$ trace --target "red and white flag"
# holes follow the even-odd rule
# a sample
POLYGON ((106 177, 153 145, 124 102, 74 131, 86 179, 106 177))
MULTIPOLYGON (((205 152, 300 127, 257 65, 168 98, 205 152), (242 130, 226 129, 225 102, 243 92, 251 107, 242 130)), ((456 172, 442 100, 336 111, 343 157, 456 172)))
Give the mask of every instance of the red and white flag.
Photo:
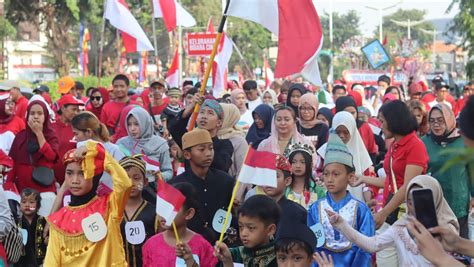
POLYGON ((274 76, 273 71, 272 71, 269 63, 266 57, 264 59, 264 68, 263 72, 265 76, 265 88, 269 89, 271 84, 274 80, 274 76))
MULTIPOLYGON (((212 76, 213 92, 213 96, 217 98, 221 97, 227 86, 228 64, 232 55, 233 49, 233 44, 231 39, 224 33, 223 33, 212 67, 212 76)), ((211 17, 208 24, 207 32, 215 33, 213 22, 211 17)))
POLYGON ((185 197, 181 193, 181 192, 161 179, 158 179, 157 193, 156 208, 156 213, 160 216, 164 218, 167 226, 170 226, 174 220, 177 214, 183 205, 185 201, 185 197))
POLYGON ((127 4, 124 0, 107 0, 105 14, 105 18, 108 19, 111 24, 121 32, 122 39, 127 53, 131 53, 139 51, 149 51, 154 50, 154 48, 147 36, 135 18, 130 11, 127 4))
POLYGON ((171 65, 168 71, 166 76, 166 80, 170 87, 179 87, 179 61, 178 48, 176 48, 173 60, 171 65))
POLYGON ((238 177, 239 182, 253 184, 261 186, 268 186, 276 188, 277 187, 276 158, 276 154, 270 152, 262 151, 257 151, 250 146, 246 157, 238 177))
POLYGON ((319 69, 317 61, 317 57, 323 43, 323 34, 320 20, 312 0, 239 0, 230 2, 227 15, 238 17, 261 24, 273 33, 278 36, 278 55, 275 70, 275 77, 280 78, 301 74, 309 81, 316 85, 321 85, 321 81, 319 69))
POLYGON ((176 0, 152 0, 154 13, 154 18, 163 18, 166 27, 168 32, 173 31, 178 26, 187 27, 191 27, 196 25, 196 21, 191 14, 184 9, 176 0))

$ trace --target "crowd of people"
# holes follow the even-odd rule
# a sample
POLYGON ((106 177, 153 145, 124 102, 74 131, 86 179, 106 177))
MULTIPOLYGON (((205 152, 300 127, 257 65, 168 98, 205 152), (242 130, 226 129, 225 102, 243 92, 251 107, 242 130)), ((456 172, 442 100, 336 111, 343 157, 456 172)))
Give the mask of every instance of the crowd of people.
POLYGON ((451 96, 449 87, 441 77, 434 77, 429 86, 423 81, 412 82, 406 87, 393 85, 390 76, 380 75, 376 86, 338 82, 324 89, 305 82, 301 79, 275 81, 267 88, 253 80, 243 82, 230 81, 224 93, 217 98, 210 91, 200 94, 201 83, 185 80, 180 88, 169 88, 165 80, 155 80, 144 90, 132 89, 127 75, 115 75, 109 90, 103 87, 87 87, 69 77, 62 77, 57 84, 60 98, 53 102, 45 85, 38 86, 30 100, 23 96, 18 85, 0 91, 0 169, 2 185, 0 189, 0 260, 4 266, 186 266, 375 266, 469 266, 474 253, 474 243, 468 239, 474 237, 474 163, 459 156, 467 148, 474 148, 474 81, 465 85, 460 97, 451 96), (249 149, 275 154, 276 187, 237 183, 249 149), (166 181, 185 197, 184 205, 178 210, 172 227, 156 213, 157 191, 166 181), (417 218, 413 192, 422 189, 430 190, 438 227, 427 229, 417 218), (231 203, 232 215, 222 243, 219 239, 222 229, 215 225, 231 203))

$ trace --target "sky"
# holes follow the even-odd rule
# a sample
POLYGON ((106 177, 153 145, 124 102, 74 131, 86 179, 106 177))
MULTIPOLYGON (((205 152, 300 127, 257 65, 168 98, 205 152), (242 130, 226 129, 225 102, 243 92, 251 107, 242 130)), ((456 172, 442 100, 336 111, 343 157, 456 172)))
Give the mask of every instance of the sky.
MULTIPOLYGON (((405 0, 401 1, 393 0, 333 0, 333 8, 334 12, 343 13, 347 13, 347 11, 353 9, 357 11, 361 18, 361 24, 360 22, 361 31, 364 36, 371 36, 379 24, 379 14, 377 10, 368 9, 364 6, 371 6, 377 8, 384 8, 399 3, 396 7, 383 11, 383 15, 388 15, 393 13, 400 8, 405 9, 421 9, 427 11, 426 18, 427 19, 453 18, 458 11, 457 7, 453 8, 450 13, 446 14, 446 11, 452 0, 405 0)), ((318 12, 321 16, 326 10, 329 14, 331 0, 313 0, 313 1, 318 12)))

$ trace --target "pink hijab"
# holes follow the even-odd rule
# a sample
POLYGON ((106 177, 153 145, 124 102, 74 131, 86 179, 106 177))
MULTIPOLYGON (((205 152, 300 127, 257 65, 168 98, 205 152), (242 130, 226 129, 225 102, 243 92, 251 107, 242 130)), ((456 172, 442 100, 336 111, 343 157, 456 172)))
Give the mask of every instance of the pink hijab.
POLYGON ((303 106, 302 105, 306 104, 312 107, 314 111, 314 116, 311 120, 307 121, 302 120, 301 111, 299 113, 300 115, 298 119, 300 123, 300 124, 303 128, 308 129, 312 128, 316 125, 320 123, 322 123, 317 119, 317 115, 319 107, 319 103, 317 97, 312 93, 307 93, 302 96, 301 96, 299 105, 298 109, 299 109, 303 106))

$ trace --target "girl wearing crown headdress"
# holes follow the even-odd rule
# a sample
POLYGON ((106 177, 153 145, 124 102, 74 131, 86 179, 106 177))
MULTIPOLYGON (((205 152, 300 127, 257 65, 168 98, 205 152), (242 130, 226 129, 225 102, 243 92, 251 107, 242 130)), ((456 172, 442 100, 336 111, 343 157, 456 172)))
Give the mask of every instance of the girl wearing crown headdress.
POLYGON ((312 163, 313 161, 312 156, 314 153, 313 147, 305 144, 300 144, 296 143, 289 146, 285 152, 285 157, 287 157, 291 163, 292 175, 292 181, 286 190, 285 195, 288 199, 293 201, 308 209, 310 205, 320 198, 325 197, 325 192, 324 188, 316 184, 313 179, 312 163))

